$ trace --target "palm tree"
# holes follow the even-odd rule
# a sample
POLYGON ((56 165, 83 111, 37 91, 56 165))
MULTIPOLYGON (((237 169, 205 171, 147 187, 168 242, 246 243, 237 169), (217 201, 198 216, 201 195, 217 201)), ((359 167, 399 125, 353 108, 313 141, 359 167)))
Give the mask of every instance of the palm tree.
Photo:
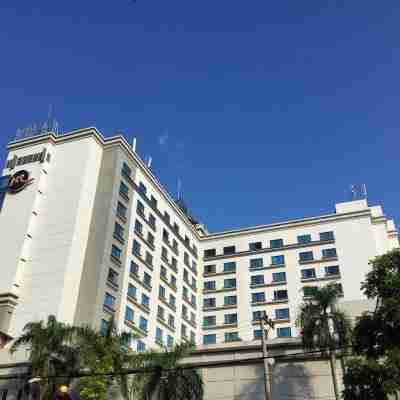
POLYGON ((335 308, 340 292, 338 288, 335 284, 330 284, 317 289, 311 300, 306 302, 301 305, 299 316, 297 320, 297 324, 301 329, 303 347, 307 350, 317 350, 321 351, 322 355, 327 355, 329 360, 335 397, 336 400, 339 400, 339 393, 336 366, 336 356, 335 352, 337 348, 347 345, 350 341, 351 324, 345 313, 335 308))
POLYGON ((171 349, 167 349, 163 352, 149 352, 143 355, 143 365, 148 368, 150 372, 138 379, 142 379, 142 385, 140 399, 145 400, 151 399, 155 396, 159 400, 201 400, 203 397, 203 382, 200 374, 195 369, 186 367, 179 362, 192 351, 194 346, 190 343, 184 343, 175 346, 171 349))
POLYGON ((53 398, 55 391, 55 382, 41 377, 46 377, 54 375, 64 375, 70 373, 75 364, 75 354, 72 350, 72 340, 75 328, 67 324, 57 321, 56 316, 50 315, 46 323, 42 320, 38 322, 31 322, 25 325, 23 332, 14 342, 11 347, 9 352, 14 353, 21 348, 29 348, 29 361, 31 365, 31 374, 40 387, 40 400, 53 398))

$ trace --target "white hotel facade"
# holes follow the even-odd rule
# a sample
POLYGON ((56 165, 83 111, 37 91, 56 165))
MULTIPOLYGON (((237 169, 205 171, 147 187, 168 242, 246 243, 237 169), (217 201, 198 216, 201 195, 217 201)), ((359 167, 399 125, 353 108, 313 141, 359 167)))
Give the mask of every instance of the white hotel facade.
POLYGON ((33 181, 17 193, 6 192, 0 213, 2 268, 0 284, 0 335, 4 343, 19 335, 27 322, 46 318, 50 313, 69 324, 88 324, 101 329, 113 315, 119 329, 138 333, 142 337, 131 344, 138 352, 148 347, 167 346, 183 340, 192 340, 201 345, 216 346, 230 342, 256 342, 260 334, 257 320, 264 311, 276 322, 270 339, 296 337, 298 333, 295 322, 298 309, 304 298, 311 296, 314 288, 333 282, 342 289, 341 304, 348 310, 361 311, 366 303, 360 288, 372 258, 399 246, 398 235, 393 221, 385 216, 380 206, 369 207, 365 200, 339 203, 331 214, 211 234, 182 211, 122 136, 104 138, 94 127, 61 135, 47 134, 11 142, 8 147, 8 161, 2 176, 13 176, 17 171, 26 170, 33 181))

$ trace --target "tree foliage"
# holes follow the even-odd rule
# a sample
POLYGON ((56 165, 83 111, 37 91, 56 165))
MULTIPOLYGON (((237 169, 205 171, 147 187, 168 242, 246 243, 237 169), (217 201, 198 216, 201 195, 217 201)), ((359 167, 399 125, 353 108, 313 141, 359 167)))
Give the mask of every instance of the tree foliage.
POLYGON ((400 250, 397 249, 376 258, 370 262, 372 269, 366 276, 366 280, 362 285, 365 294, 368 298, 376 300, 376 307, 374 312, 364 313, 358 320, 353 333, 353 348, 357 357, 350 361, 344 378, 345 390, 343 394, 345 400, 360 400, 369 399, 386 400, 400 392, 400 250))

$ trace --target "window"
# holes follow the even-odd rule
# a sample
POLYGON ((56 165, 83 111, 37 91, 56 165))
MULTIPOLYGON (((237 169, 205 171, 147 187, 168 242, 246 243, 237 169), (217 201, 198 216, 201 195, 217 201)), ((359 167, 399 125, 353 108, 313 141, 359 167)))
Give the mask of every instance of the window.
POLYGON ((174 287, 176 288, 176 283, 177 281, 175 276, 171 274, 170 277, 170 284, 174 287))
POLYGON ((135 225, 135 232, 139 233, 141 236, 143 233, 143 226, 141 222, 137 219, 136 218, 135 225))
POLYGON ((168 335, 167 338, 167 347, 172 348, 174 344, 174 338, 172 336, 168 335))
POLYGON ((152 195, 151 194, 150 201, 151 205, 153 208, 157 208, 157 199, 152 195))
POLYGON ((167 223, 170 224, 170 216, 168 212, 166 210, 164 213, 164 218, 167 223))
POLYGON ((147 189, 145 185, 144 186, 143 182, 140 182, 138 189, 138 192, 144 195, 146 195, 147 191, 147 189))
POLYGON ((179 234, 179 227, 177 223, 175 222, 174 221, 173 227, 174 231, 179 234))
POLYGON ((283 239, 273 239, 275 240, 270 240, 270 248, 278 248, 283 247, 284 243, 283 245, 283 239))
POLYGON ((149 297, 145 294, 142 294, 142 305, 148 308, 149 308, 150 301, 149 297))
POLYGON ((216 307, 216 299, 214 298, 207 298, 203 299, 203 307, 206 308, 212 308, 216 307))
POLYGON ((148 323, 147 319, 142 316, 141 315, 139 325, 140 329, 147 332, 148 328, 148 323))
POLYGON ((216 255, 216 249, 206 249, 208 250, 204 250, 204 256, 205 258, 210 257, 215 257, 216 255))
POLYGON ((189 267, 190 267, 190 265, 189 254, 186 252, 184 252, 184 264, 189 267))
POLYGON ((216 344, 216 334, 206 334, 208 335, 203 335, 203 344, 205 345, 216 344))
POLYGON ((277 329, 277 336, 280 337, 291 337, 291 328, 289 327, 280 327, 278 328, 277 329))
POLYGON ((224 267, 223 271, 226 272, 235 272, 236 270, 236 262, 225 262, 224 265, 224 267))
POLYGON ((188 314, 187 307, 184 305, 182 305, 182 317, 186 319, 188 319, 188 314))
POLYGON ((151 287, 151 282, 152 280, 151 275, 147 274, 149 273, 144 272, 143 283, 148 286, 151 287))
POLYGON ((159 297, 163 299, 167 298, 166 297, 166 294, 165 287, 164 287, 160 285, 159 288, 159 297))
POLYGON ((153 214, 150 213, 148 218, 148 222, 150 226, 154 229, 155 229, 156 225, 156 220, 153 214))
POLYGON ((301 235, 297 236, 297 240, 299 244, 303 244, 308 243, 312 241, 311 236, 310 234, 303 234, 305 235, 301 235))
POLYGON ((134 263, 136 262, 131 261, 130 269, 130 273, 134 275, 138 276, 139 272, 139 268, 138 264, 134 263))
POLYGON ((266 301, 265 294, 264 292, 259 292, 255 293, 252 293, 252 303, 257 303, 264 302, 266 301))
POLYGON ((215 326, 216 324, 216 316, 207 316, 203 318, 203 325, 206 326, 215 326))
POLYGON ((116 221, 114 228, 114 236, 120 240, 124 241, 123 240, 124 228, 118 223, 116 221))
POLYGON ((151 267, 153 264, 153 258, 152 254, 147 251, 146 252, 145 259, 146 263, 150 265, 151 267))
POLYGON ((192 343, 195 343, 195 332, 191 331, 190 335, 190 339, 192 343))
POLYGON ((192 294, 191 297, 191 302, 192 306, 196 307, 196 298, 194 294, 192 294))
POLYGON ((254 330, 253 335, 254 335, 254 339, 257 340, 262 338, 262 330, 260 329, 256 329, 258 330, 254 330))
POLYGON ((115 303, 115 297, 111 295, 108 293, 105 294, 104 302, 104 306, 105 306, 111 309, 114 309, 115 303))
POLYGON ((119 192, 122 196, 128 197, 129 195, 129 189, 127 185, 125 183, 121 181, 120 185, 119 192))
POLYGON ((172 246, 175 251, 178 251, 178 243, 175 238, 174 240, 173 238, 172 242, 172 246))
POLYGON ((122 174, 128 177, 132 176, 131 175, 131 171, 132 172, 130 167, 128 166, 126 162, 123 162, 122 169, 122 174))
POLYGON ((169 299, 169 303, 174 309, 176 306, 176 299, 174 295, 170 294, 169 299))
POLYGON ((274 265, 284 265, 285 263, 284 255, 277 255, 275 256, 271 256, 271 264, 274 265))
POLYGON ((314 259, 313 255, 313 251, 305 251, 307 252, 303 252, 299 253, 299 260, 302 261, 310 261, 314 259))
POLYGON ((272 281, 276 283, 277 282, 285 282, 286 280, 286 273, 284 272, 280 272, 276 273, 273 273, 272 276, 272 281))
POLYGON ((167 279, 167 269, 163 266, 161 266, 160 269, 160 276, 164 278, 165 279, 167 279))
POLYGON ((129 297, 136 299, 137 293, 137 289, 134 285, 130 284, 128 285, 128 289, 127 293, 129 297))
POLYGON ((259 285, 264 284, 264 275, 255 275, 251 276, 251 285, 259 285))
POLYGON ((146 347, 144 342, 140 340, 138 340, 137 343, 137 352, 144 352, 146 347))
POLYGON ((168 261, 168 252, 166 248, 164 247, 162 247, 161 257, 165 260, 168 261))
POLYGON ((255 259, 250 259, 250 269, 264 268, 263 267, 263 259, 261 258, 257 258, 255 259))
POLYGON ((174 269, 178 268, 177 267, 177 259, 174 257, 172 257, 171 260, 171 264, 174 269))
POLYGON ((223 254, 225 255, 234 254, 236 251, 235 246, 228 246, 223 248, 223 254))
POLYGON ((275 291, 274 292, 274 300, 277 301, 281 301, 286 300, 288 299, 288 295, 287 290, 277 290, 275 291))
POLYGON ((216 273, 216 265, 205 265, 204 268, 204 273, 207 274, 211 274, 216 273))
POLYGON ((197 264, 193 259, 192 262, 192 270, 197 276, 197 264))
POLYGON ((161 328, 157 327, 156 328, 156 341, 161 342, 163 341, 163 332, 161 328))
POLYGON ((327 232, 321 232, 319 236, 320 236, 320 241, 325 241, 334 240, 334 235, 333 231, 329 231, 327 232))
POLYGON ((214 281, 205 281, 204 284, 204 290, 216 290, 216 282, 214 281))
POLYGON ((186 234, 184 240, 184 241, 187 246, 190 246, 190 240, 188 236, 186 234))
POLYGON ((193 244, 192 248, 193 252, 197 258, 198 252, 198 251, 197 247, 193 244))
POLYGON ((278 320, 284 320, 289 319, 289 309, 287 308, 283 309, 276 309, 275 312, 275 318, 278 320))
POLYGON ((257 310, 259 311, 254 311, 253 314, 253 321, 259 321, 261 319, 265 318, 266 314, 265 310, 257 310))
POLYGON ((224 334, 225 340, 225 342, 231 342, 240 340, 239 337, 239 333, 237 332, 227 332, 224 334))
POLYGON ((190 317, 191 322, 194 323, 196 322, 196 318, 195 313, 191 312, 190 317))
POLYGON ((330 258, 337 257, 336 249, 335 248, 331 248, 329 249, 323 249, 322 252, 322 257, 325 258, 330 258))
POLYGON ((149 245, 154 247, 154 236, 149 232, 148 231, 147 240, 149 244, 149 245))
POLYGON ((183 323, 181 326, 181 336, 184 338, 188 337, 187 336, 187 329, 185 325, 183 323))
POLYGON ((183 298, 188 299, 188 288, 184 286, 183 287, 183 298))
POLYGON ((193 277, 192 276, 192 281, 191 285, 194 290, 196 290, 197 286, 197 282, 195 278, 193 277))
POLYGON ((231 313, 233 314, 225 314, 224 317, 224 323, 227 324, 236 324, 237 322, 237 314, 235 313, 231 313))
POLYGON ((224 288, 227 289, 236 288, 236 280, 235 278, 231 278, 229 279, 224 279, 224 288))
POLYGON ((138 200, 137 203, 137 209, 136 207, 137 214, 143 217, 144 217, 144 210, 145 210, 144 206, 142 202, 138 200))
POLYGON ((132 322, 134 321, 134 313, 133 309, 128 306, 126 306, 125 313, 125 320, 132 322))
POLYGON ((236 305, 237 303, 237 296, 225 296, 224 299, 224 304, 225 306, 236 305))
POLYGON ((165 316, 165 311, 163 307, 159 306, 157 308, 157 317, 163 320, 164 320, 165 316))
POLYGON ((327 276, 331 276, 340 275, 340 273, 339 266, 329 266, 325 267, 325 275, 327 276))
POLYGON ((187 283, 189 279, 188 276, 189 278, 188 271, 185 269, 184 269, 183 274, 183 278, 187 283))
POLYGON ((306 286, 308 287, 303 287, 303 291, 304 297, 314 297, 314 296, 318 290, 318 287, 314 286, 306 286))
POLYGON ((107 280, 113 283, 114 285, 118 285, 118 273, 111 268, 109 268, 107 280))
POLYGON ((133 254, 139 256, 141 255, 141 244, 136 240, 133 241, 132 252, 133 254))
POLYGON ((117 215, 125 219, 126 218, 127 210, 127 209, 122 203, 118 202, 117 205, 117 212, 116 210, 117 215))
POLYGON ((301 270, 301 278, 304 279, 312 279, 316 277, 315 269, 313 268, 308 268, 310 269, 305 269, 301 270))
POLYGON ((249 243, 249 250, 252 251, 261 250, 262 248, 262 242, 251 242, 253 243, 249 243))
POLYGON ((121 255, 121 251, 117 246, 113 245, 112 244, 111 256, 116 259, 120 260, 121 255))
POLYGON ((103 319, 101 321, 100 330, 100 334, 103 336, 105 336, 107 333, 109 325, 109 322, 103 319))
POLYGON ((169 243, 169 233, 164 227, 162 237, 165 242, 169 243))

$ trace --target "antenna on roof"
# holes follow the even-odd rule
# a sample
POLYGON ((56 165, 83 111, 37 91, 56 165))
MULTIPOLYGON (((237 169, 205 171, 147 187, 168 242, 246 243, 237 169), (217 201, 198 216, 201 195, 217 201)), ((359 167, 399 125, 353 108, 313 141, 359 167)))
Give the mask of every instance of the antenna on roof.
POLYGON ((133 139, 132 148, 135 153, 136 151, 136 144, 137 140, 135 136, 133 139))
POLYGON ((352 197, 353 200, 365 198, 363 199, 367 199, 367 190, 365 182, 364 184, 354 184, 350 186, 350 190, 352 197))
POLYGON ((152 161, 152 157, 150 156, 149 155, 147 166, 149 168, 151 168, 152 161))

